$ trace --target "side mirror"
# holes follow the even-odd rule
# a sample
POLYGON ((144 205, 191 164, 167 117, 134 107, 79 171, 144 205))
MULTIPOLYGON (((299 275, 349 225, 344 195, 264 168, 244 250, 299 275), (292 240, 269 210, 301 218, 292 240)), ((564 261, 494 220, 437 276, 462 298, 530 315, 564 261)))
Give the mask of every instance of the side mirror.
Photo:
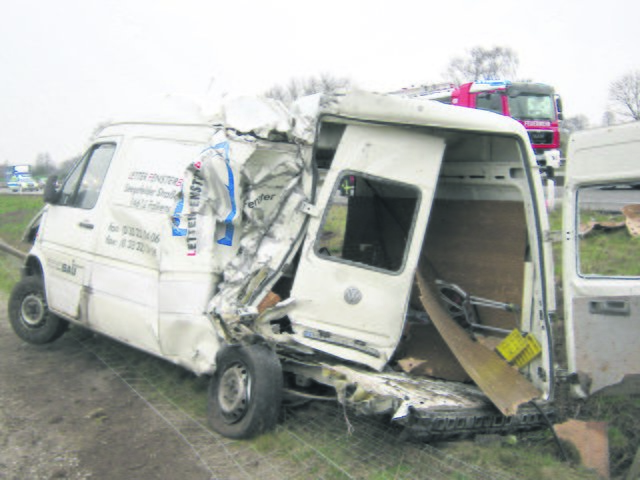
POLYGON ((563 109, 562 100, 560 96, 556 95, 555 97, 557 114, 558 116, 558 120, 560 121, 564 120, 563 109))
POLYGON ((44 189, 43 198, 45 203, 56 204, 60 196, 60 192, 56 189, 58 181, 58 176, 54 175, 49 177, 48 176, 44 189))

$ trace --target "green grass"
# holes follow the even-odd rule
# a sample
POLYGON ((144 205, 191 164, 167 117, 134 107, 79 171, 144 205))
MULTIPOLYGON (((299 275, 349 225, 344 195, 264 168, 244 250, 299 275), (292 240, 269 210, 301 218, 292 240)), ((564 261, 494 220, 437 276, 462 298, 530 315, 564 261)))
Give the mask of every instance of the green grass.
POLYGON ((319 249, 323 248, 327 248, 332 256, 341 257, 343 252, 344 240, 346 226, 347 206, 340 204, 333 204, 329 210, 324 221, 319 243, 319 249))
POLYGON ((0 291, 9 294, 11 290, 20 278, 20 273, 21 261, 13 256, 0 252, 0 291))
POLYGON ((479 445, 470 441, 451 443, 444 450, 463 461, 472 462, 482 468, 489 470, 498 468, 522 480, 547 480, 564 479, 568 480, 591 479, 596 480, 598 476, 582 467, 576 466, 574 461, 568 463, 561 461, 558 455, 558 450, 550 433, 546 430, 522 435, 516 444, 510 445, 504 442, 488 445, 479 445))
MULTIPOLYGON (((595 229, 580 239, 579 243, 580 269, 581 273, 588 275, 592 274, 610 276, 640 276, 640 259, 637 254, 640 240, 631 236, 626 227, 609 230, 601 229, 595 229)), ((581 224, 586 224, 590 222, 603 222, 624 224, 625 218, 622 214, 606 214, 586 211, 581 214, 581 224)))
MULTIPOLYGON (((28 251, 29 246, 21 241, 27 225, 43 205, 42 197, 38 195, 18 195, 0 194, 0 238, 10 245, 22 251, 28 251)), ((9 293, 20 277, 21 260, 0 251, 0 291, 9 293)))
MULTIPOLYGON (((640 276, 640 257, 638 253, 640 245, 640 238, 631 237, 626 227, 616 229, 609 230, 601 229, 595 229, 579 239, 580 272, 585 275, 620 276, 640 276)), ((587 211, 582 213, 581 224, 585 225, 589 222, 624 222, 624 215, 604 214, 596 212, 587 211)), ((562 242, 555 242, 553 246, 555 280, 558 285, 562 279, 562 242)), ((549 214, 550 230, 562 232, 562 210, 555 210, 549 214)))
POLYGON ((13 246, 24 251, 28 250, 28 246, 21 242, 26 227, 31 220, 44 205, 40 195, 0 195, 0 237, 8 243, 13 246))

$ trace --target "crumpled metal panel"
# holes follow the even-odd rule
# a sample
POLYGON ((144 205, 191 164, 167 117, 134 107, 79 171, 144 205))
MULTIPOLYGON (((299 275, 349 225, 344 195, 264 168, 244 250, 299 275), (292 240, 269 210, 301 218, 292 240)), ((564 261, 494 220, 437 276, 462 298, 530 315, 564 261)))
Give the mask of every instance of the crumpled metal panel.
POLYGON ((228 130, 244 134, 248 134, 263 139, 272 139, 275 134, 281 134, 293 143, 310 145, 314 142, 316 134, 316 126, 320 112, 331 112, 335 111, 338 95, 317 94, 299 98, 288 108, 281 102, 273 99, 257 97, 247 97, 233 98, 225 101, 216 117, 210 119, 211 123, 222 123, 228 130))
POLYGON ((177 201, 173 221, 177 229, 184 233, 185 254, 191 256, 199 255, 198 245, 204 237, 214 235, 214 247, 211 254, 217 258, 216 269, 221 278, 216 286, 207 310, 212 316, 220 334, 236 340, 251 332, 257 311, 253 306, 266 294, 297 241, 306 216, 299 208, 308 199, 311 186, 310 147, 286 141, 271 141, 263 140, 276 132, 291 137, 294 120, 279 102, 245 99, 232 103, 223 113, 225 125, 216 128, 207 148, 189 164, 185 172, 182 198, 177 201))
POLYGON ((252 134, 260 138, 268 138, 272 132, 277 132, 288 133, 291 129, 292 118, 289 112, 282 102, 267 98, 249 97, 238 97, 225 102, 222 110, 223 122, 226 127, 241 133, 252 134))
POLYGON ((415 376, 400 372, 377 372, 358 369, 347 365, 330 362, 314 362, 310 357, 306 360, 294 360, 290 358, 283 363, 284 370, 292 372, 305 378, 310 378, 321 384, 329 385, 335 388, 339 402, 363 414, 391 414, 394 420, 407 418, 413 413, 429 413, 435 411, 465 409, 482 409, 492 406, 484 394, 474 385, 415 376))
POLYGON ((344 365, 325 365, 325 375, 336 375, 344 377, 342 387, 336 382, 339 401, 354 407, 358 411, 367 414, 392 412, 394 420, 409 415, 411 409, 426 411, 435 408, 480 408, 488 405, 487 399, 478 388, 473 385, 419 377, 414 377, 398 372, 368 372, 356 370, 344 365), (358 386, 351 394, 347 394, 347 386, 358 386))

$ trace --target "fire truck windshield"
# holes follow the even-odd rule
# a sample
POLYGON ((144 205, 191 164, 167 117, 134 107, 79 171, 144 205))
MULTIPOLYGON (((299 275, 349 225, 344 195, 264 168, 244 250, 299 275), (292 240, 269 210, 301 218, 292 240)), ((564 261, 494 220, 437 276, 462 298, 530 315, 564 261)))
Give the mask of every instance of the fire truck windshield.
POLYGON ((509 96, 508 101, 509 109, 511 117, 520 120, 543 120, 552 122, 556 121, 556 114, 554 98, 550 95, 546 95, 527 93, 523 92, 515 96, 509 96))

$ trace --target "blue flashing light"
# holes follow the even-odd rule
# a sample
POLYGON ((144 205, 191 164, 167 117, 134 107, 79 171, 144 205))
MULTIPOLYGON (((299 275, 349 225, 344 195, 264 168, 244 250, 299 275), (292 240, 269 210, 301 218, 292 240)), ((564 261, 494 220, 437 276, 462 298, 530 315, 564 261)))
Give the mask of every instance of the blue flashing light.
POLYGON ((492 79, 494 80, 479 80, 474 82, 474 84, 479 85, 486 85, 494 87, 505 87, 511 85, 511 81, 492 79))

